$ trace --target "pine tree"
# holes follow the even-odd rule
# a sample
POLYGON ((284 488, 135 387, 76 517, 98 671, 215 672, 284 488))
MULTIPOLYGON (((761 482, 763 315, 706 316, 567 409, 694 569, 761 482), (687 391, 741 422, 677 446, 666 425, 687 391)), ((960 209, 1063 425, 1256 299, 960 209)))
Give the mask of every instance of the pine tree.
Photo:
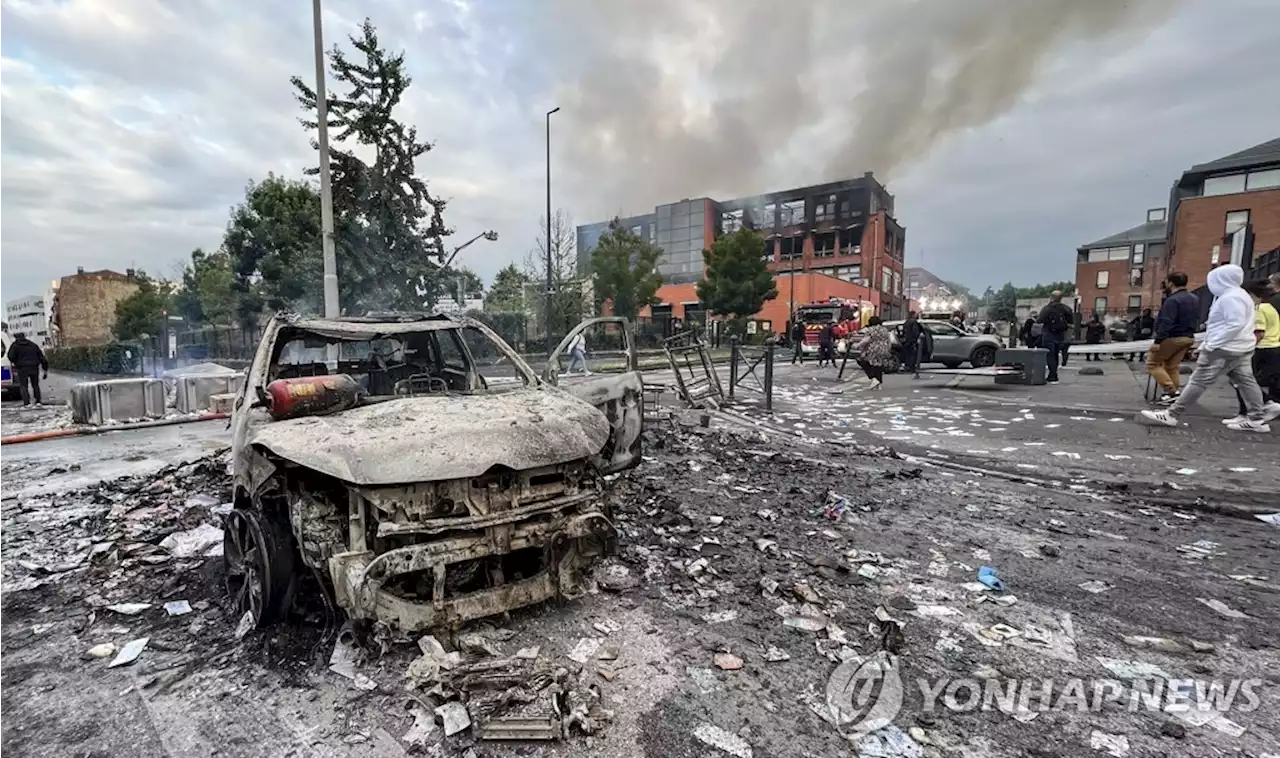
MULTIPOLYGON (((398 121, 393 114, 411 83, 403 53, 392 55, 380 47, 374 26, 366 18, 359 35, 349 37, 358 60, 352 60, 336 45, 329 53, 330 71, 339 84, 327 99, 328 121, 331 131, 330 157, 335 219, 335 234, 342 304, 346 312, 393 309, 418 310, 436 299, 441 290, 439 266, 444 257, 444 237, 453 232, 442 221, 446 201, 431 196, 425 181, 414 175, 416 160, 433 149, 432 143, 419 141, 416 128, 398 121), (343 145, 353 142, 373 149, 373 164, 366 163, 343 145)), ((299 77, 292 77, 298 101, 311 117, 299 119, 308 130, 317 129, 315 91, 299 77)))
POLYGON ((706 267, 704 278, 697 283, 697 295, 713 314, 732 317, 736 320, 749 317, 759 312, 765 302, 778 296, 776 284, 768 269, 763 235, 753 230, 742 228, 716 240, 710 249, 704 249, 703 254, 706 267))
POLYGON ((601 236, 597 245, 591 252, 591 269, 594 279, 597 310, 607 300, 612 301, 612 313, 635 320, 641 308, 655 303, 654 295, 662 283, 662 277, 657 271, 657 265, 663 250, 624 227, 615 219, 608 231, 601 236))

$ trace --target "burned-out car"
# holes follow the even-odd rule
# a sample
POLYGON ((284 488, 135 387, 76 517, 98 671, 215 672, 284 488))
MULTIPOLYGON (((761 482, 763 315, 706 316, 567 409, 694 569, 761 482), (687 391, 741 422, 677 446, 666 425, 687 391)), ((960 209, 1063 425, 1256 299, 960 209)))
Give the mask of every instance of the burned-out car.
POLYGON ((474 319, 431 316, 320 320, 280 314, 268 325, 232 414, 235 506, 227 519, 223 547, 233 594, 258 625, 270 623, 287 609, 302 571, 311 570, 351 618, 381 621, 405 631, 452 625, 553 598, 570 598, 582 592, 585 570, 613 547, 615 532, 602 496, 602 477, 639 463, 643 390, 627 325, 624 319, 593 319, 568 334, 541 378, 497 335, 474 319), (624 360, 620 372, 559 380, 558 355, 579 331, 599 324, 622 336, 624 360))

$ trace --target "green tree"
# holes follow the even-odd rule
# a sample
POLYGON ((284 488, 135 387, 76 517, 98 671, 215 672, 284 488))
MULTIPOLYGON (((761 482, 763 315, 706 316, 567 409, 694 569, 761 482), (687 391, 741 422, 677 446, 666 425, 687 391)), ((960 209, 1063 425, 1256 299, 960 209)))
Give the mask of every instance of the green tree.
POLYGON ((1003 321, 1010 322, 1014 320, 1016 315, 1016 303, 1018 296, 1016 288, 1010 283, 1006 283, 999 291, 995 292, 988 306, 988 317, 994 321, 1003 321))
POLYGON ((710 249, 704 249, 703 255, 706 268, 704 276, 697 284, 697 296, 713 314, 733 317, 735 321, 758 313, 765 302, 776 297, 778 293, 774 279, 768 268, 764 253, 765 243, 763 236, 754 230, 743 228, 716 240, 710 249))
POLYGON ((529 281, 529 277, 514 264, 509 264, 497 272, 492 285, 485 300, 485 311, 490 312, 524 312, 524 287, 529 281))
POLYGON ((255 323, 262 311, 286 309, 315 313, 321 312, 323 300, 323 264, 321 244, 320 199, 317 191, 309 183, 269 175, 265 181, 247 186, 244 202, 233 208, 222 246, 233 273, 232 291, 239 321, 246 327, 255 323))
POLYGON ((139 290, 116 303, 114 333, 117 340, 130 342, 138 340, 142 334, 156 335, 161 328, 167 311, 171 309, 172 284, 161 280, 153 280, 142 271, 137 271, 136 276, 139 290))
POLYGON ((1075 286, 1073 282, 1067 281, 1061 281, 1044 284, 1039 284, 1028 287, 1017 288, 1017 298, 1042 298, 1049 297, 1053 291, 1060 291, 1065 295, 1073 295, 1075 291, 1075 286))
POLYGON ((229 254, 221 250, 210 253, 198 248, 192 252, 190 262, 182 267, 182 287, 173 294, 173 309, 190 324, 206 324, 227 325, 233 323, 237 315, 237 299, 234 287, 236 279, 229 254))
POLYGON ((656 304, 655 293, 662 283, 662 277, 657 271, 657 265, 663 250, 624 227, 615 218, 607 232, 602 235, 590 257, 597 311, 606 300, 612 300, 612 313, 634 320, 642 307, 656 304))
MULTIPOLYGON (((431 143, 418 140, 416 128, 396 120, 394 113, 411 83, 403 53, 391 55, 381 47, 374 26, 366 19, 359 34, 349 37, 357 60, 352 60, 336 45, 328 54, 331 75, 339 84, 327 100, 329 126, 334 130, 330 156, 335 218, 335 238, 342 305, 347 312, 381 309, 418 310, 437 299, 441 289, 440 263, 444 258, 443 238, 453 232, 443 222, 444 201, 429 194, 426 182, 415 175, 415 161, 433 148, 431 143), (366 163, 344 145, 354 143, 372 151, 372 163, 366 163)), ((315 91, 299 76, 291 78, 297 99, 309 116, 300 120, 309 131, 317 129, 315 91)))

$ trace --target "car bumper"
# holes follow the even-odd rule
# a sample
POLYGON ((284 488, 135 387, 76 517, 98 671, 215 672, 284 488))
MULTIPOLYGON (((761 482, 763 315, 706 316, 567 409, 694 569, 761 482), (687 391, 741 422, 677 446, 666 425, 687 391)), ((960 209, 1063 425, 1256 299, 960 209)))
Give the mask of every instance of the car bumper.
POLYGON ((617 535, 613 525, 601 511, 589 511, 542 520, 493 525, 481 531, 389 550, 377 555, 372 552, 348 552, 331 556, 328 565, 338 603, 354 618, 379 620, 406 632, 456 624, 501 613, 554 598, 569 599, 582 593, 586 572, 598 557, 611 552, 617 535), (530 577, 500 583, 493 587, 451 596, 446 589, 450 568, 466 562, 529 550, 542 551, 541 571, 530 577), (427 572, 435 579, 431 600, 422 601, 405 598, 383 587, 397 576, 415 572, 427 572))

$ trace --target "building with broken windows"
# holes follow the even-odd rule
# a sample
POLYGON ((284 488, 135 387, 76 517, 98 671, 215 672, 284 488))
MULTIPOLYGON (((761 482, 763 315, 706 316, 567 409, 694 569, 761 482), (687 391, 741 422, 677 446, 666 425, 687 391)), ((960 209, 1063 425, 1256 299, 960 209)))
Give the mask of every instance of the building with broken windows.
MULTIPOLYGON (((702 249, 710 247, 717 237, 747 227, 760 231, 767 239, 761 252, 778 278, 779 297, 758 318, 776 323, 792 310, 791 291, 796 291, 794 306, 829 297, 868 300, 887 318, 901 317, 905 312, 903 264, 906 231, 894 215, 894 197, 868 171, 863 177, 726 200, 706 198, 688 199, 657 206, 653 213, 616 219, 617 223, 658 245, 665 252, 658 267, 665 284, 656 295, 663 303, 653 309, 653 318, 672 317, 685 319, 701 310, 692 292, 703 271, 702 249)), ((577 246, 580 266, 585 270, 592 251, 613 220, 577 226, 577 246)))

